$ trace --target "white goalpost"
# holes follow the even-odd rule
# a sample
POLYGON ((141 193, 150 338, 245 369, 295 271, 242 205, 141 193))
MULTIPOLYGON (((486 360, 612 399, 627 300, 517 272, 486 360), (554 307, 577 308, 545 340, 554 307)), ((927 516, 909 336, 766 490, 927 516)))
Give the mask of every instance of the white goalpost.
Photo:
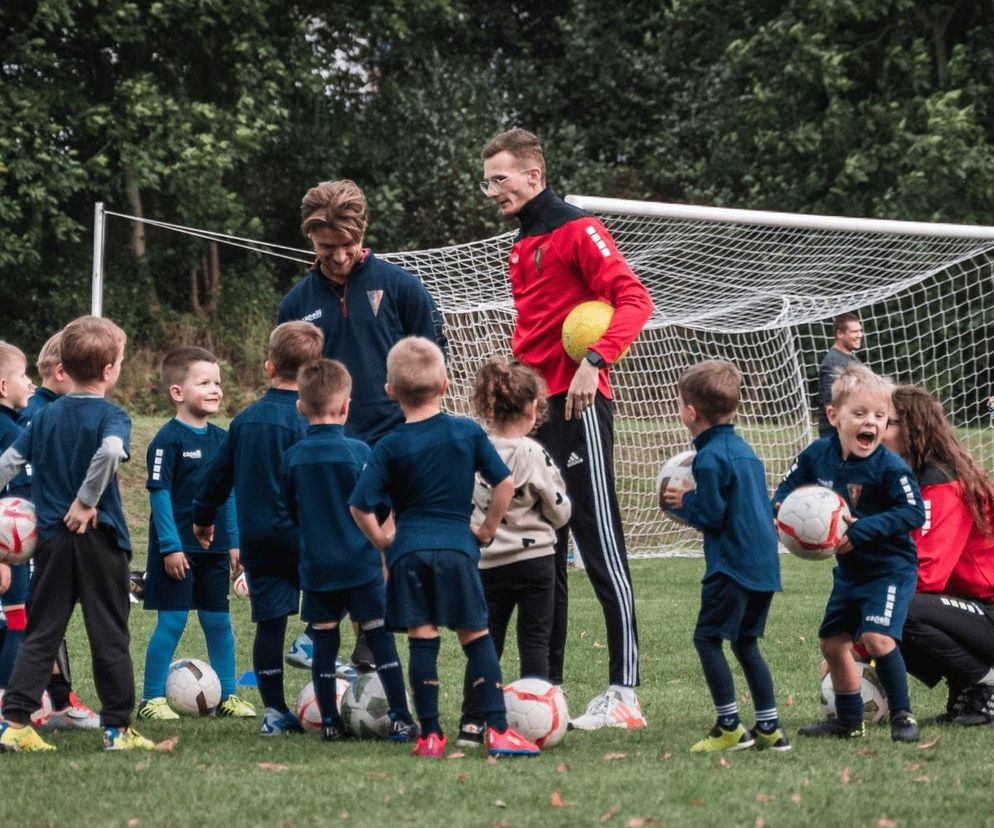
MULTIPOLYGON (((659 511, 655 480, 661 462, 689 446, 689 436, 676 417, 675 382, 681 371, 701 358, 722 357, 734 361, 744 373, 744 390, 736 426, 765 462, 771 491, 791 460, 811 440, 818 365, 832 342, 831 317, 850 310, 860 314, 866 333, 860 360, 898 382, 924 385, 939 397, 967 447, 989 467, 994 466, 994 426, 985 401, 994 391, 994 372, 988 356, 994 329, 994 227, 840 218, 570 196, 567 200, 601 217, 653 297, 656 311, 624 360, 611 372, 616 394, 615 476, 632 557, 700 553, 700 538, 666 519, 659 511)), ((450 409, 469 414, 469 388, 478 365, 492 355, 507 353, 515 316, 505 269, 513 232, 488 239, 436 249, 382 255, 422 278, 444 314, 450 348, 450 409)), ((301 261, 310 261, 310 252, 145 220, 169 229, 301 261)))

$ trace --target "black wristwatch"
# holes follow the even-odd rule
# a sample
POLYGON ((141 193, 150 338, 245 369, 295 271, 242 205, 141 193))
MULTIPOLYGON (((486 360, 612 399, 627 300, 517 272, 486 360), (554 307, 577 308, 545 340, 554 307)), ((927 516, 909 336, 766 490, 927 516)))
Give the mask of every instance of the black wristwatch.
POLYGON ((601 355, 595 351, 588 350, 585 355, 585 360, 598 369, 602 369, 607 367, 607 363, 601 355))

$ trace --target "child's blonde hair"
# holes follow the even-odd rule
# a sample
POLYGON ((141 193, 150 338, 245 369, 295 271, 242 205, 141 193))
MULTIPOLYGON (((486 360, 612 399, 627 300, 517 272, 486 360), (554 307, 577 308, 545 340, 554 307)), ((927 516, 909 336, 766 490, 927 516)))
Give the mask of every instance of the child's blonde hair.
POLYGON ((395 398, 402 403, 413 406, 420 405, 440 395, 446 376, 444 357, 439 347, 428 338, 411 336, 400 340, 390 350, 387 357, 387 381, 395 398))
POLYGON ((738 368, 730 361, 719 359, 713 359, 700 362, 686 369, 678 380, 678 389, 685 405, 692 406, 700 417, 708 422, 717 422, 731 417, 737 409, 740 401, 742 376, 738 368))
POLYGON ((337 360, 322 358, 304 364, 297 374, 298 395, 304 414, 313 416, 323 414, 337 398, 346 397, 351 393, 352 379, 345 365, 337 360))
POLYGON ((548 407, 546 386, 541 376, 530 367, 516 360, 508 360, 503 357, 495 357, 480 367, 475 379, 473 393, 473 404, 479 416, 487 423, 503 424, 513 422, 523 416, 527 408, 533 401, 537 401, 536 426, 545 421, 548 407))
POLYGON ((889 401, 894 390, 894 383, 887 378, 876 374, 864 365, 857 363, 851 363, 843 368, 831 385, 831 404, 835 409, 844 404, 848 398, 857 392, 865 392, 882 397, 889 401))
POLYGON ((282 380, 295 381, 300 367, 306 363, 321 357, 324 344, 324 333, 312 323, 303 321, 290 321, 278 325, 271 333, 266 351, 267 359, 272 363, 276 376, 282 380))
POLYGON ((40 376, 44 380, 50 377, 53 373, 57 365, 62 361, 61 354, 62 329, 51 336, 43 345, 38 355, 36 366, 40 376))
POLYGON ((83 382, 101 379, 105 366, 114 364, 121 353, 127 341, 127 335, 121 328, 108 319, 94 316, 83 316, 72 321, 63 329, 60 350, 63 367, 67 374, 76 382, 83 382))
POLYGON ((20 367, 22 363, 26 366, 26 356, 19 348, 5 341, 0 340, 0 376, 6 377, 8 373, 15 370, 20 367))

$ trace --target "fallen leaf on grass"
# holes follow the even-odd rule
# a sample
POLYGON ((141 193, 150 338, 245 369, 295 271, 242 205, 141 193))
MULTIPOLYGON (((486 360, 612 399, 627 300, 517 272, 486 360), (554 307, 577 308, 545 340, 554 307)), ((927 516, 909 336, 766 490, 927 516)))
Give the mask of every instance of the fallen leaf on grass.
POLYGON ((878 819, 876 824, 877 828, 896 828, 897 824, 893 819, 882 817, 878 819))
POLYGON ((598 649, 604 649, 605 645, 600 642, 595 640, 592 644, 593 648, 598 649))
POLYGON ((706 805, 705 800, 701 799, 693 799, 689 801, 690 805, 698 807, 702 807, 706 805))
POLYGON ((446 758, 449 759, 460 759, 465 757, 465 753, 456 751, 456 752, 447 753, 446 758))
POLYGON ((662 828, 663 822, 659 819, 655 817, 633 817, 625 822, 625 828, 649 828, 650 825, 654 828, 662 828))
POLYGON ((456 778, 457 782, 464 784, 468 782, 470 778, 470 774, 464 772, 456 773, 456 778))
POLYGON ((343 810, 338 813, 338 818, 342 820, 348 820, 350 817, 350 812, 347 810, 343 810))
POLYGON ((620 804, 616 804, 609 808, 605 813, 601 815, 600 820, 603 823, 608 821, 616 815, 620 809, 620 804))
POLYGON ((157 743, 154 748, 158 752, 167 752, 172 753, 178 744, 179 740, 179 736, 174 736, 157 743))
POLYGON ((912 781, 922 783, 927 783, 931 782, 931 778, 927 775, 923 775, 916 778, 912 781))
POLYGON ((748 692, 744 692, 741 697, 741 702, 743 706, 749 705, 751 701, 751 697, 748 692))
POLYGON ((143 771, 149 768, 151 764, 151 757, 142 760, 136 763, 135 768, 136 771, 143 771))
POLYGON ((905 765, 905 769, 908 773, 917 771, 921 769, 921 764, 917 762, 912 762, 905 765))
POLYGON ((843 784, 850 784, 851 780, 851 770, 849 767, 845 767, 840 773, 840 779, 843 784))
POLYGON ((71 761, 69 764, 70 768, 74 770, 79 770, 81 766, 80 765, 79 763, 75 761, 71 761))
POLYGON ((572 769, 570 764, 566 763, 560 763, 557 767, 557 772, 564 773, 568 772, 572 769))
POLYGON ((602 757, 604 761, 612 761, 621 760, 627 758, 627 754, 622 752, 609 752, 602 757))
POLYGON ((493 805, 499 808, 505 808, 507 807, 506 802, 501 799, 496 799, 498 800, 494 800, 493 805))
POLYGON ((130 818, 127 823, 128 828, 136 828, 141 825, 141 820, 137 818, 130 818))
POLYGON ((667 761, 672 758, 673 754, 670 752, 665 752, 658 757, 659 761, 667 761))
POLYGON ((552 807, 557 808, 572 807, 575 803, 569 801, 563 800, 561 794, 557 791, 553 791, 550 795, 549 802, 552 807))
POLYGON ((770 802, 775 801, 776 797, 775 795, 764 793, 756 793, 756 802, 770 802))
POLYGON ((257 763, 257 767, 263 770, 280 772, 289 770, 289 765, 281 763, 265 762, 257 763))
POLYGON ((388 778, 388 774, 386 772, 378 771, 374 771, 367 774, 369 779, 384 779, 388 778))
POLYGON ((802 800, 802 796, 798 793, 794 793, 791 797, 791 801, 795 804, 800 804, 802 800))
POLYGON ((765 828, 765 820, 761 817, 757 817, 754 824, 756 828, 765 828))
POLYGON ((917 749, 921 750, 925 750, 933 748, 940 740, 941 736, 937 735, 935 738, 927 742, 924 742, 917 745, 917 749))
POLYGON ((731 768, 731 762, 726 758, 722 756, 718 763, 720 767, 725 768, 731 768))
POLYGON ((498 760, 496 756, 488 756, 486 762, 487 760, 487 763, 492 765, 496 765, 498 760))

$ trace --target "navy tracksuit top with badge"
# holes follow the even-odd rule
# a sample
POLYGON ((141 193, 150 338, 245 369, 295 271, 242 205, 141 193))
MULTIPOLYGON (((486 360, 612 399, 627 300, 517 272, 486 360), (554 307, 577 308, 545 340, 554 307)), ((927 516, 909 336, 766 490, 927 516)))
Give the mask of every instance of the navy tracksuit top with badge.
POLYGON ((287 450, 306 435, 307 422, 296 409, 297 391, 269 388, 262 397, 235 417, 194 502, 194 523, 205 526, 216 525, 216 512, 227 500, 233 487, 235 491, 241 562, 245 567, 271 564, 296 563, 299 543, 298 529, 290 519, 282 493, 279 474, 283 457, 287 450))
POLYGON ((719 424, 709 428, 693 439, 696 453, 692 469, 697 489, 684 493, 682 509, 673 512, 704 533, 705 578, 721 572, 746 589, 761 592, 773 592, 781 589, 778 547, 763 465, 750 446, 736 433, 732 424, 719 424))
POLYGON ((888 574, 917 569, 916 547, 910 533, 925 523, 925 509, 921 493, 913 473, 902 458, 882 445, 865 459, 852 455, 843 461, 839 435, 833 434, 817 440, 804 449, 789 469, 774 496, 774 503, 781 503, 790 492, 802 485, 817 484, 831 488, 845 500, 856 522, 849 526, 847 534, 854 548, 836 558, 840 574, 854 582, 869 581, 888 574))
POLYGON ((303 590, 322 592, 359 587, 382 578, 380 555, 352 518, 348 502, 360 473, 373 454, 366 444, 346 436, 342 424, 310 425, 305 438, 290 448, 284 457, 281 472, 283 490, 291 518, 300 528, 300 583, 303 590))
MULTIPOLYGON (((204 553, 193 533, 194 499, 204 482, 211 463, 224 441, 226 431, 209 422, 205 429, 195 429, 174 418, 168 421, 156 434, 148 447, 147 456, 148 478, 145 486, 149 492, 164 490, 169 492, 175 526, 183 552, 204 553)), ((215 535, 208 551, 227 553, 232 546, 238 546, 230 539, 225 519, 215 523, 215 535)), ((150 518, 148 549, 150 557, 161 554, 159 534, 154 518, 150 518)))
POLYGON ((353 378, 351 407, 345 429, 347 435, 372 445, 404 420, 400 407, 385 392, 387 352, 399 340, 408 336, 423 336, 433 341, 446 353, 447 347, 441 316, 432 297, 419 279, 397 266, 377 258, 371 251, 367 251, 365 260, 350 273, 344 285, 337 290, 316 267, 287 293, 278 308, 277 323, 302 319, 311 322, 324 332, 324 356, 342 361, 353 378))

